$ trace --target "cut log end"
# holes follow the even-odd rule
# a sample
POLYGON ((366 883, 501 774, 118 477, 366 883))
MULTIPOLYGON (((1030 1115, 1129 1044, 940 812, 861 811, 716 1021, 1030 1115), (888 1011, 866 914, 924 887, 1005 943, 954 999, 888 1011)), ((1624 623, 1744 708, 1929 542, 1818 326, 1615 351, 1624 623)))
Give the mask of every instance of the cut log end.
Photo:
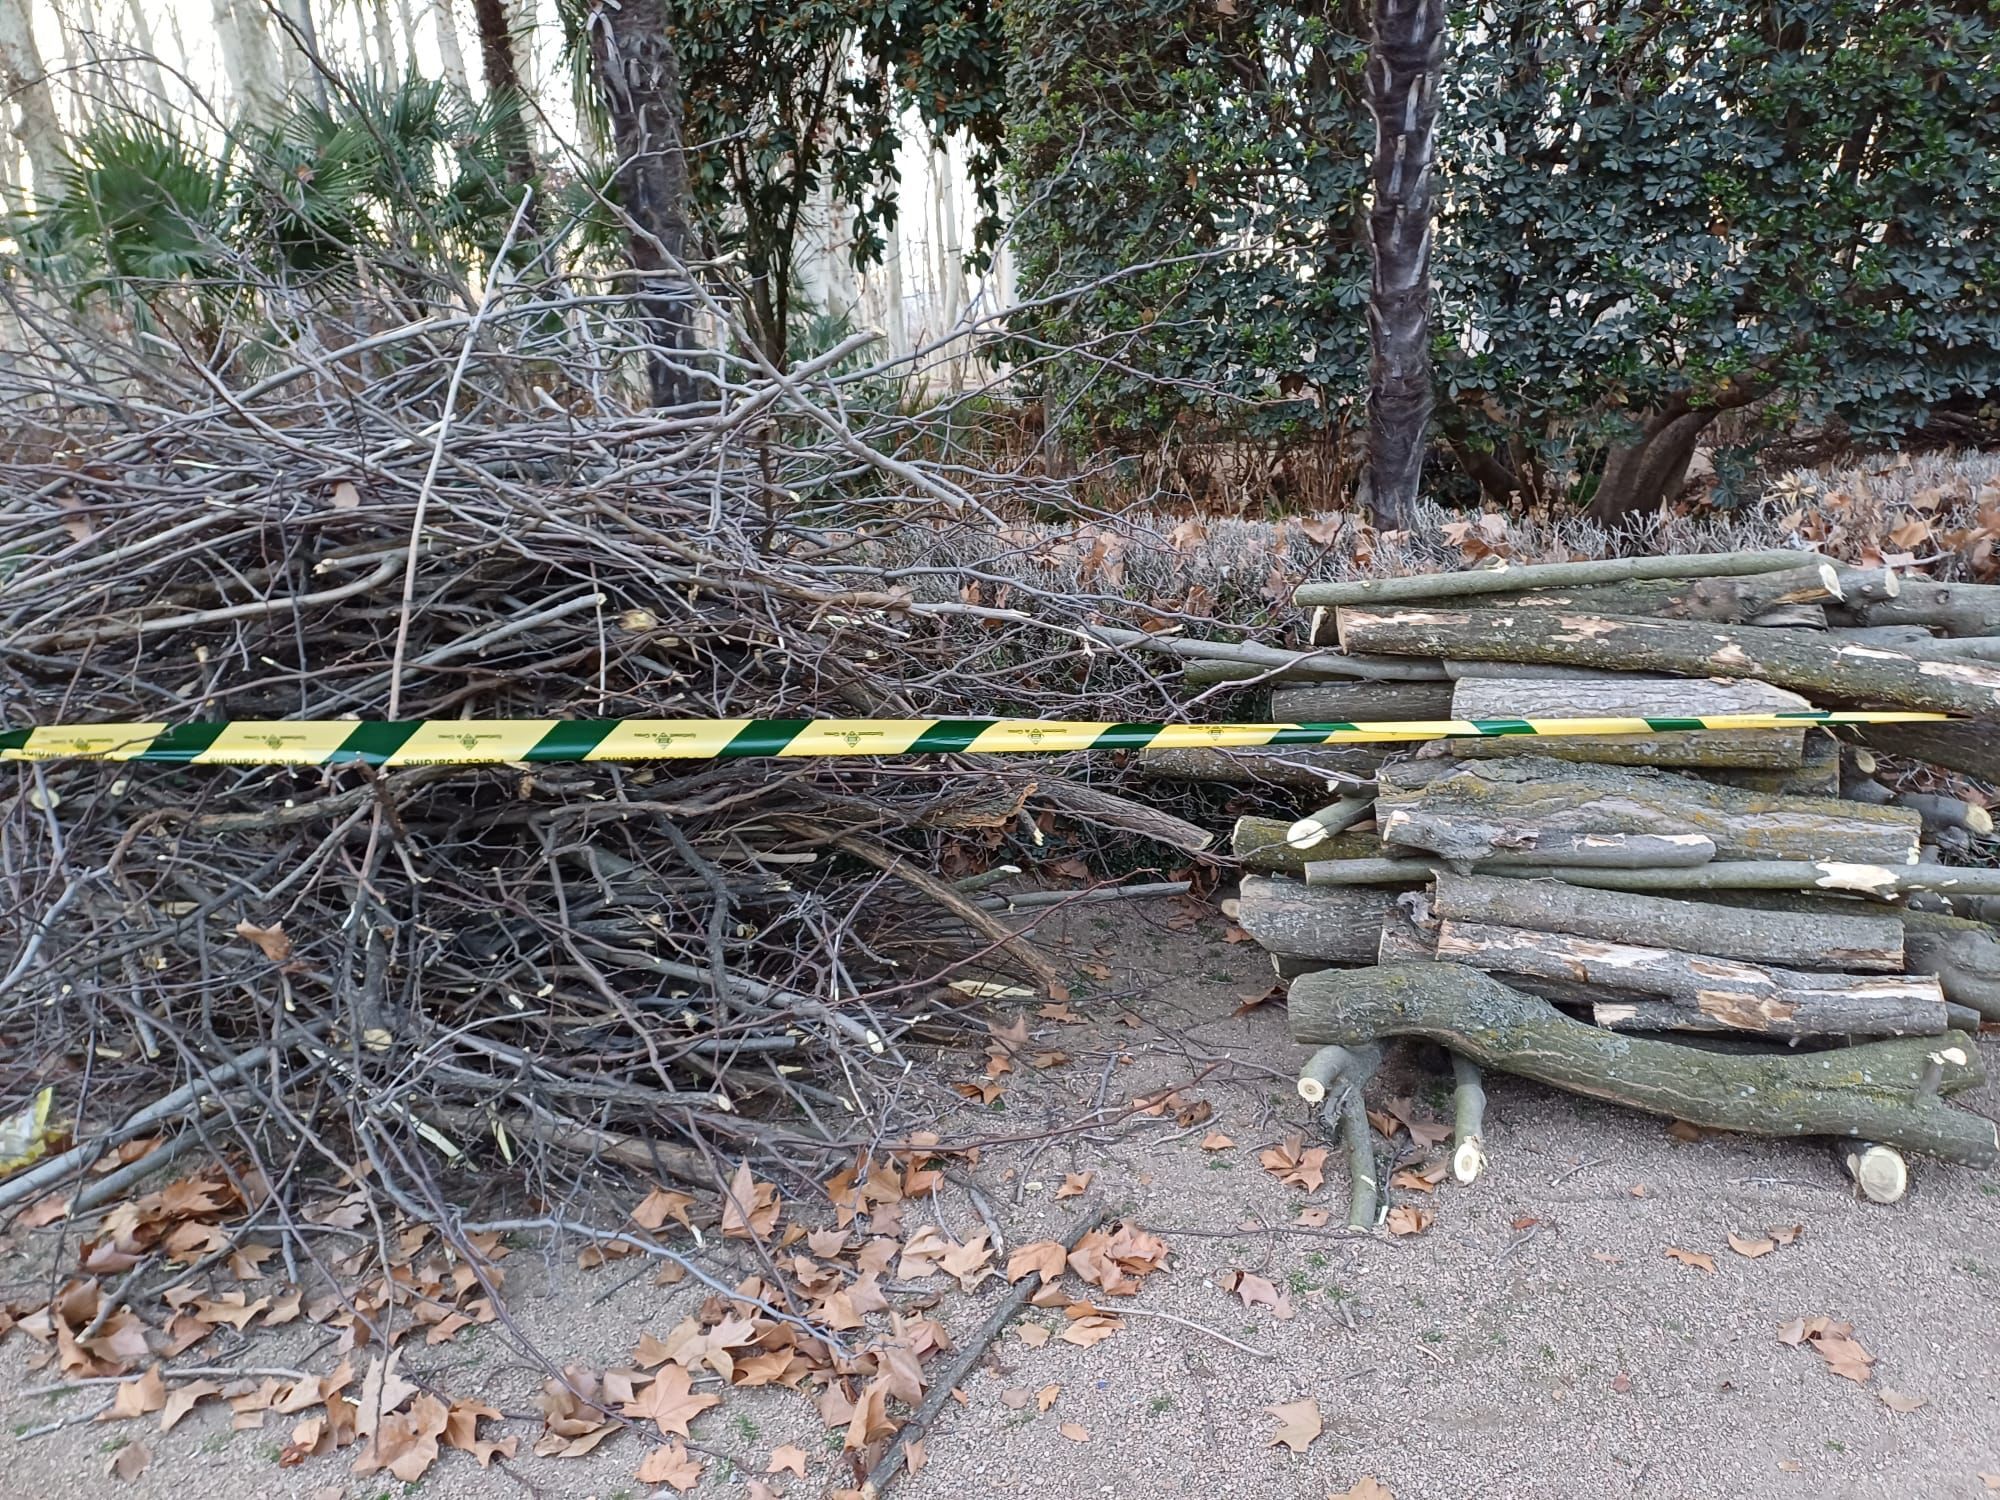
POLYGON ((1842 1156, 1845 1167, 1860 1193, 1870 1201, 1882 1204, 1892 1204, 1902 1199, 1907 1192, 1909 1177, 1906 1160, 1901 1152, 1890 1146, 1861 1141, 1849 1147, 1842 1156))
POLYGON ((1458 1142, 1451 1161, 1454 1179, 1461 1184, 1470 1184, 1476 1180, 1486 1166, 1486 1156, 1482 1140, 1476 1136, 1458 1142))

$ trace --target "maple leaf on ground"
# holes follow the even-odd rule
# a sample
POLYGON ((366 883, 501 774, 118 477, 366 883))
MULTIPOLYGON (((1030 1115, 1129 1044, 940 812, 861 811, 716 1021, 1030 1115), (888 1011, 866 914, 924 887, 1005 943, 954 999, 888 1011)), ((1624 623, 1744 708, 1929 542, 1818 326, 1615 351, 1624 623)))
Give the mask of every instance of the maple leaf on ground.
POLYGON ((1293 1133, 1284 1142, 1260 1152, 1259 1162, 1283 1183, 1309 1193, 1317 1191, 1324 1182, 1324 1163, 1329 1153, 1325 1147, 1304 1148, 1302 1133, 1293 1133))
POLYGON ((417 1392, 417 1387, 402 1378, 399 1371, 400 1351, 391 1351, 386 1358, 379 1356, 372 1360, 364 1377, 360 1393, 356 1401, 356 1434, 365 1438, 373 1433, 381 1419, 393 1412, 417 1392))
POLYGON ((1212 1130, 1204 1137, 1200 1144, 1200 1148, 1205 1151, 1218 1151, 1234 1148, 1236 1144, 1233 1139, 1220 1130, 1212 1130))
POLYGON ((1853 1336, 1853 1324, 1818 1316, 1810 1319, 1793 1319, 1779 1326, 1777 1337, 1781 1342, 1793 1347, 1806 1342, 1824 1359, 1830 1373, 1858 1383, 1867 1383, 1875 1358, 1853 1336))
POLYGON ((1309 1207, 1301 1210, 1296 1217, 1296 1223, 1302 1227, 1317 1228, 1326 1226, 1331 1221, 1331 1213, 1327 1208, 1309 1207))
POLYGON ((787 1443, 772 1450, 765 1472, 768 1476, 788 1471, 801 1478, 806 1478, 809 1455, 801 1448, 787 1443))
POLYGON ((1413 1142, 1426 1150, 1451 1138, 1453 1134, 1453 1126, 1418 1114, 1413 1100, 1405 1097, 1389 1100, 1388 1111, 1408 1132, 1413 1142))
POLYGON ((237 923, 235 929, 236 935, 253 944, 273 963, 283 963, 291 956, 292 942, 279 923, 269 927, 262 927, 245 920, 237 923))
POLYGON ((749 1165, 746 1161, 733 1174, 724 1197, 721 1221, 722 1234, 727 1238, 764 1239, 770 1237, 777 1223, 782 1207, 775 1184, 754 1181, 749 1165))
POLYGON ((694 1202, 692 1195, 656 1187, 633 1209, 630 1216, 633 1223, 649 1232, 659 1230, 670 1217, 688 1229, 694 1229, 688 1213, 694 1202))
POLYGON ((1092 1311, 1071 1320, 1061 1335, 1062 1341, 1085 1347, 1091 1347, 1101 1342, 1125 1326, 1120 1318, 1096 1313, 1092 1311))
POLYGON ((1394 1236, 1410 1236, 1424 1233, 1433 1223, 1436 1217, 1431 1210, 1417 1206, 1398 1206, 1390 1209, 1385 1217, 1385 1225, 1394 1236))
POLYGON ((1927 1397, 1909 1395, 1886 1387, 1878 1390, 1878 1397, 1885 1406, 1900 1414, 1905 1414, 1915 1411, 1928 1404, 1927 1397))
POLYGON ((1093 1171, 1066 1174, 1064 1181, 1053 1196, 1059 1200, 1076 1197, 1087 1191, 1095 1175, 1093 1171))
POLYGON ((118 1448, 107 1463, 105 1471, 107 1475, 128 1483, 140 1477, 150 1465, 152 1457, 151 1449, 145 1443, 127 1443, 118 1448))
POLYGON ((164 1380, 158 1367, 153 1365, 140 1375, 123 1381, 116 1387, 111 1408, 100 1415, 98 1420, 128 1420, 160 1410, 167 1400, 164 1380))
POLYGON ((843 1449, 850 1452, 864 1449, 874 1442, 893 1436, 898 1426, 886 1414, 887 1387, 880 1378, 866 1386, 854 1403, 853 1414, 848 1423, 843 1449))
POLYGON ((172 1388, 161 1408, 159 1430, 164 1433, 170 1431, 205 1397, 220 1395, 222 1388, 221 1383, 211 1380, 197 1380, 172 1388))
POLYGON ((439 1441, 448 1424, 448 1407, 436 1398, 425 1393, 413 1400, 408 1411, 385 1414, 356 1463, 353 1472, 363 1476, 386 1469, 405 1484, 415 1484, 439 1456, 439 1441))
POLYGON ((693 1490, 700 1482, 704 1466, 702 1461, 691 1456, 682 1442, 674 1441, 649 1451, 640 1464, 636 1476, 642 1483, 654 1485, 665 1484, 682 1493, 693 1490))
POLYGON ((695 1416, 721 1403, 721 1398, 711 1394, 693 1392, 690 1373, 678 1364, 668 1364, 662 1368, 651 1384, 632 1401, 621 1406, 621 1414, 655 1422, 663 1435, 689 1436, 688 1424, 695 1416))
POLYGON ((1716 1274, 1716 1267, 1713 1257, 1707 1254, 1669 1246, 1664 1250, 1665 1256, 1687 1266, 1701 1270, 1711 1275, 1716 1274))
POLYGON ((1267 1278, 1243 1270, 1230 1270, 1217 1279, 1224 1290, 1233 1291, 1246 1307, 1264 1306, 1273 1310, 1275 1316, 1281 1320, 1289 1320, 1294 1314, 1289 1298, 1289 1290, 1282 1291, 1267 1278))
POLYGON ((1040 1348, 1047 1344, 1051 1336, 1050 1330, 1044 1325, 1028 1322, 1017 1325, 1017 1333, 1021 1341, 1030 1348, 1040 1348))
POLYGON ((1726 1238, 1731 1249, 1740 1256, 1754 1259, 1773 1252, 1778 1246, 1774 1239, 1739 1235, 1733 1231, 1727 1231, 1726 1238))
POLYGON ((1071 1441, 1079 1443, 1086 1442, 1090 1439, 1090 1431, 1079 1424, 1072 1422, 1065 1422, 1060 1424, 1058 1430, 1060 1434, 1071 1441))
POLYGON ((1392 1491, 1371 1474, 1359 1480, 1352 1488, 1339 1492, 1329 1492, 1326 1500, 1395 1500, 1392 1491))
POLYGON ((511 1460, 515 1455, 519 1439, 512 1435, 496 1440, 484 1440, 477 1437, 476 1430, 478 1421, 502 1418, 502 1412, 475 1400, 455 1400, 450 1404, 441 1438, 444 1446, 471 1453, 482 1468, 487 1467, 495 1456, 511 1460))
POLYGON ((1323 1422, 1316 1399, 1307 1399, 1269 1406, 1263 1409, 1277 1419, 1280 1425, 1266 1446, 1284 1445, 1295 1453, 1303 1452, 1323 1431, 1323 1422))
POLYGON ((996 1274, 991 1265, 992 1252, 988 1244, 988 1232, 982 1230, 963 1244, 951 1247, 938 1259, 942 1268, 959 1281, 962 1291, 973 1292, 986 1279, 996 1274))
POLYGON ((1009 1256, 1005 1279, 1011 1284, 1030 1274, 1039 1273, 1044 1284, 1058 1279, 1066 1266, 1067 1253, 1060 1241, 1044 1240, 1018 1246, 1009 1256))

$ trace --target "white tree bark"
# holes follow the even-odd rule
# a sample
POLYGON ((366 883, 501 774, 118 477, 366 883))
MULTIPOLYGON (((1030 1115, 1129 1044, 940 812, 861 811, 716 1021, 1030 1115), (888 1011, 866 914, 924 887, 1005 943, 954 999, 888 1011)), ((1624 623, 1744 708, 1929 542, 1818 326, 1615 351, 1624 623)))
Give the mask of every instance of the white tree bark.
POLYGON ((442 69, 447 82, 461 95, 470 96, 471 85, 451 0, 431 0, 429 8, 436 34, 442 69))
MULTIPOLYGON (((50 83, 34 33, 32 0, 0 0, 0 97, 12 102, 5 110, 20 155, 25 158, 32 177, 33 197, 45 204, 59 196, 65 159, 62 130, 50 83)), ((18 169, 5 174, 19 182, 18 169)))
POLYGON ((213 0, 212 16, 230 102, 243 114, 256 121, 272 115, 282 102, 284 89, 279 53, 270 30, 269 18, 260 0, 213 0))

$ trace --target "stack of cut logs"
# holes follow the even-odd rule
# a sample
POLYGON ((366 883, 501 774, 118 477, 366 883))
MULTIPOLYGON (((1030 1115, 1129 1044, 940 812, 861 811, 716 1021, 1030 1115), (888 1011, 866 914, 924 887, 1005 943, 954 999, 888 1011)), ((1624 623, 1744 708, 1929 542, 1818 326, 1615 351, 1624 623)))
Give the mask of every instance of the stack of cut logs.
POLYGON ((1502 737, 1280 751, 1150 753, 1152 774, 1253 780, 1298 789, 1299 819, 1242 818, 1232 848, 1246 870, 1233 914, 1288 980, 1294 1037, 1317 1047, 1299 1086, 1350 1139, 1356 1224, 1373 1221, 1375 1162, 1358 1096, 1387 1038, 1413 1034, 1444 1044, 1459 1075, 1459 1176, 1470 1180, 1482 1163, 1480 1067, 1492 1067, 1707 1126, 1768 1134, 1843 1136, 1842 1158, 1870 1197, 1900 1197, 1909 1150, 1978 1166, 2000 1157, 1992 1122, 1944 1101, 1984 1077, 1973 1035, 2000 1012, 2000 876, 1978 782, 2000 782, 2000 586, 1933 583, 1782 552, 1632 559, 1304 586, 1315 649, 1278 661, 1212 655, 1189 665, 1195 683, 1268 687, 1270 719, 1291 722, 1720 715, 1816 707, 1911 709, 1950 713, 1967 724, 1706 731, 1586 738, 1502 737))

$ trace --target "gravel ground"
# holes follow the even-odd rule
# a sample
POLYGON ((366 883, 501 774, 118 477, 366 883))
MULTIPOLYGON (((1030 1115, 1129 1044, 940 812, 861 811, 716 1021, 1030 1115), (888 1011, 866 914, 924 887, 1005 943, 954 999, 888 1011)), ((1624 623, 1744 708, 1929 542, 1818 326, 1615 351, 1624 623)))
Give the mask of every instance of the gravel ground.
MULTIPOLYGON (((951 1133, 1033 1134, 1087 1112, 1103 1084, 1112 1102, 1171 1086, 1214 1107, 1213 1119, 1189 1131, 1169 1119, 1132 1121, 1093 1137, 988 1149, 974 1174, 1014 1243, 1057 1233, 1098 1200, 1165 1236, 1174 1254, 1133 1306, 1190 1320, 1259 1354, 1165 1320, 1139 1317, 1098 1346, 1029 1345, 1010 1327, 930 1434, 923 1471, 896 1481, 896 1496, 1339 1496, 1371 1475, 1396 1496, 1975 1497, 2000 1486, 2000 1183, 1961 1169, 1922 1165, 1909 1199, 1890 1209, 1856 1201, 1828 1148, 1716 1135, 1682 1142, 1656 1121, 1505 1078, 1489 1079, 1489 1171, 1471 1188, 1446 1183, 1435 1194, 1433 1227, 1403 1240, 1301 1229, 1299 1210, 1345 1198, 1338 1153, 1318 1194, 1289 1190, 1257 1164, 1257 1149, 1308 1123, 1288 1084, 1295 1059, 1279 1005, 1231 1014, 1269 973, 1261 952, 1222 940, 1219 917, 1176 931, 1173 905, 1086 911, 1059 939, 1079 973, 1074 1004, 1087 1026, 1035 1025, 1076 1061, 1009 1077, 1004 1111, 959 1107, 951 1133), (1836 1377, 1812 1351, 1779 1343, 1781 1322, 1821 1314, 1847 1320, 1878 1362, 1867 1386, 1836 1377), (1301 1454, 1270 1445, 1272 1404, 1316 1400, 1325 1432, 1301 1454), (1240 1268, 1288 1290, 1293 1316, 1245 1307, 1216 1281, 1240 1268), (1753 1260, 1731 1252, 1725 1235, 1803 1225, 1797 1241, 1753 1260), (1085 1198, 1057 1201, 1066 1173, 1094 1173, 1085 1198), (1669 1246, 1714 1257, 1713 1274, 1667 1257, 1669 1246), (1060 1386, 1046 1412, 1005 1395, 1060 1386), (1886 1388, 1926 1402, 1901 1414, 1880 1399, 1886 1388), (1209 1129, 1234 1138, 1234 1150, 1202 1150, 1209 1129)), ((103 1395, 30 1396, 32 1342, 17 1334, 0 1347, 0 1496, 264 1497, 640 1496, 641 1438, 625 1433, 579 1461, 533 1459, 534 1393, 545 1372, 495 1327, 431 1348, 406 1344, 406 1373, 451 1396, 480 1396, 512 1416, 523 1458, 487 1471, 451 1451, 415 1486, 351 1478, 343 1458, 276 1466, 290 1418, 234 1433, 222 1406, 207 1402, 169 1434, 84 1421, 26 1439, 23 1431, 90 1409, 103 1395), (104 1477, 119 1439, 147 1440, 152 1466, 130 1483, 104 1477)), ((508 1259, 519 1329, 553 1363, 620 1364, 642 1329, 664 1334, 699 1298, 619 1266, 580 1272, 567 1251, 508 1259)), ((693 1426, 708 1468, 698 1495, 742 1495, 774 1445, 796 1442, 813 1456, 808 1478, 772 1481, 790 1496, 813 1496, 845 1480, 811 1401, 790 1391, 738 1391, 693 1426)), ((1441 1110, 1447 1081, 1420 1056, 1398 1056, 1370 1092, 1441 1110)), ((219 1363, 279 1364, 307 1358, 321 1331, 286 1329, 203 1355, 219 1363)), ((949 1289, 934 1312, 958 1334, 977 1326, 999 1292, 994 1282, 975 1295, 949 1289)), ((965 1190, 949 1185, 930 1211, 955 1236, 979 1224, 965 1190)), ((35 1245, 0 1263, 0 1281, 20 1284, 35 1245)), ((2000 1085, 1965 1102, 2000 1114, 2000 1085)), ((946 1076, 971 1076, 977 1057, 956 1060, 946 1076)))

